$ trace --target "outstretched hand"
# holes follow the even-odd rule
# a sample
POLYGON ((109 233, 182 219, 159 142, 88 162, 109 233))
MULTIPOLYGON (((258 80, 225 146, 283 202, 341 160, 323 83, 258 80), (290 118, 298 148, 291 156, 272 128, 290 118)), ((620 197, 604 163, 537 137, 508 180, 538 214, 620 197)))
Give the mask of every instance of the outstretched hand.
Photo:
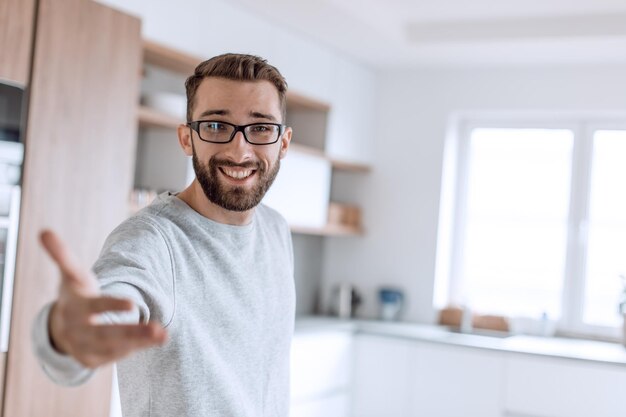
POLYGON ((97 279, 91 271, 80 268, 72 253, 54 232, 45 229, 40 236, 42 245, 60 269, 61 279, 58 297, 51 310, 48 323, 51 342, 55 349, 61 353, 70 355, 86 367, 93 368, 115 361, 136 351, 164 343, 167 337, 167 332, 161 325, 151 322, 144 324, 99 324, 97 315, 110 311, 129 311, 133 309, 133 303, 129 300, 120 299, 106 296, 101 296, 97 279))

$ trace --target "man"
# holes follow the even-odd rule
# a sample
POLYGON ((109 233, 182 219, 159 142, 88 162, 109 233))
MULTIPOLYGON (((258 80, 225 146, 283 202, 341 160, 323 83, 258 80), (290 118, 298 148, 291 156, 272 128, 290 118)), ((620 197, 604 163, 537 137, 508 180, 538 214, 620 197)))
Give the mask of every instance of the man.
POLYGON ((73 385, 82 383, 102 364, 117 362, 123 416, 239 416, 288 416, 289 350, 294 322, 293 254, 288 226, 280 215, 259 203, 275 177, 291 140, 292 130, 284 125, 286 82, 277 69, 258 57, 228 53, 201 63, 186 83, 188 103, 187 124, 178 127, 178 139, 185 153, 192 157, 196 178, 188 188, 178 194, 162 193, 155 202, 118 226, 108 238, 92 272, 81 270, 59 238, 48 230, 42 233, 41 242, 61 270, 62 278, 58 299, 39 313, 33 333, 37 353, 47 374, 58 383, 73 385))

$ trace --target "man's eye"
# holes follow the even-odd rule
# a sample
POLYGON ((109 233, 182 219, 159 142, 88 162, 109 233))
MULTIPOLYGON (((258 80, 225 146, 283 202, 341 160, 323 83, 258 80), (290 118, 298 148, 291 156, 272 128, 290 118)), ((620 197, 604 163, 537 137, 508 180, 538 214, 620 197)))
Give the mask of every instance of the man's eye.
POLYGON ((272 126, 268 125, 254 125, 253 127, 253 131, 255 132, 262 133, 270 131, 272 126))
POLYGON ((214 131, 218 131, 226 129, 226 127, 224 124, 215 122, 209 122, 211 123, 206 123, 204 127, 207 130, 214 131))

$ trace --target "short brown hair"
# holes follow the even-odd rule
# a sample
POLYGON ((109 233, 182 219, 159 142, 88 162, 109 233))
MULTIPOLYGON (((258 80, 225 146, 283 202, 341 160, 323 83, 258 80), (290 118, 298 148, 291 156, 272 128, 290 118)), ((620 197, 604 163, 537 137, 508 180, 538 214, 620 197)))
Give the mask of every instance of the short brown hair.
POLYGON ((285 79, 275 67, 267 63, 267 60, 257 56, 244 54, 228 53, 216 56, 199 64, 195 69, 194 74, 187 78, 185 83, 187 99, 187 122, 192 121, 192 117, 195 95, 198 87, 204 78, 211 77, 216 77, 239 81, 254 81, 265 80, 270 82, 276 87, 279 97, 283 122, 286 114, 286 99, 287 83, 285 79))

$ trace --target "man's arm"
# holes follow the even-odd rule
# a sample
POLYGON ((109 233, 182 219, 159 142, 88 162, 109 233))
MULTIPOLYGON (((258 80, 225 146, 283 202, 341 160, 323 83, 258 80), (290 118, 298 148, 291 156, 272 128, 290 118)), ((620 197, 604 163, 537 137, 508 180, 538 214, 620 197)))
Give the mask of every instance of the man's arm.
POLYGON ((93 369, 124 357, 135 351, 164 343, 167 337, 165 329, 159 324, 153 322, 124 324, 103 324, 102 319, 104 312, 128 312, 134 310, 133 302, 127 300, 101 295, 98 282, 94 274, 79 267, 72 254, 58 237, 52 231, 44 231, 41 235, 41 243, 61 271, 61 281, 58 298, 41 312, 35 324, 33 336, 37 353, 45 366, 50 365, 53 369, 47 369, 48 374, 56 381, 71 384, 79 383, 87 379, 93 369))

